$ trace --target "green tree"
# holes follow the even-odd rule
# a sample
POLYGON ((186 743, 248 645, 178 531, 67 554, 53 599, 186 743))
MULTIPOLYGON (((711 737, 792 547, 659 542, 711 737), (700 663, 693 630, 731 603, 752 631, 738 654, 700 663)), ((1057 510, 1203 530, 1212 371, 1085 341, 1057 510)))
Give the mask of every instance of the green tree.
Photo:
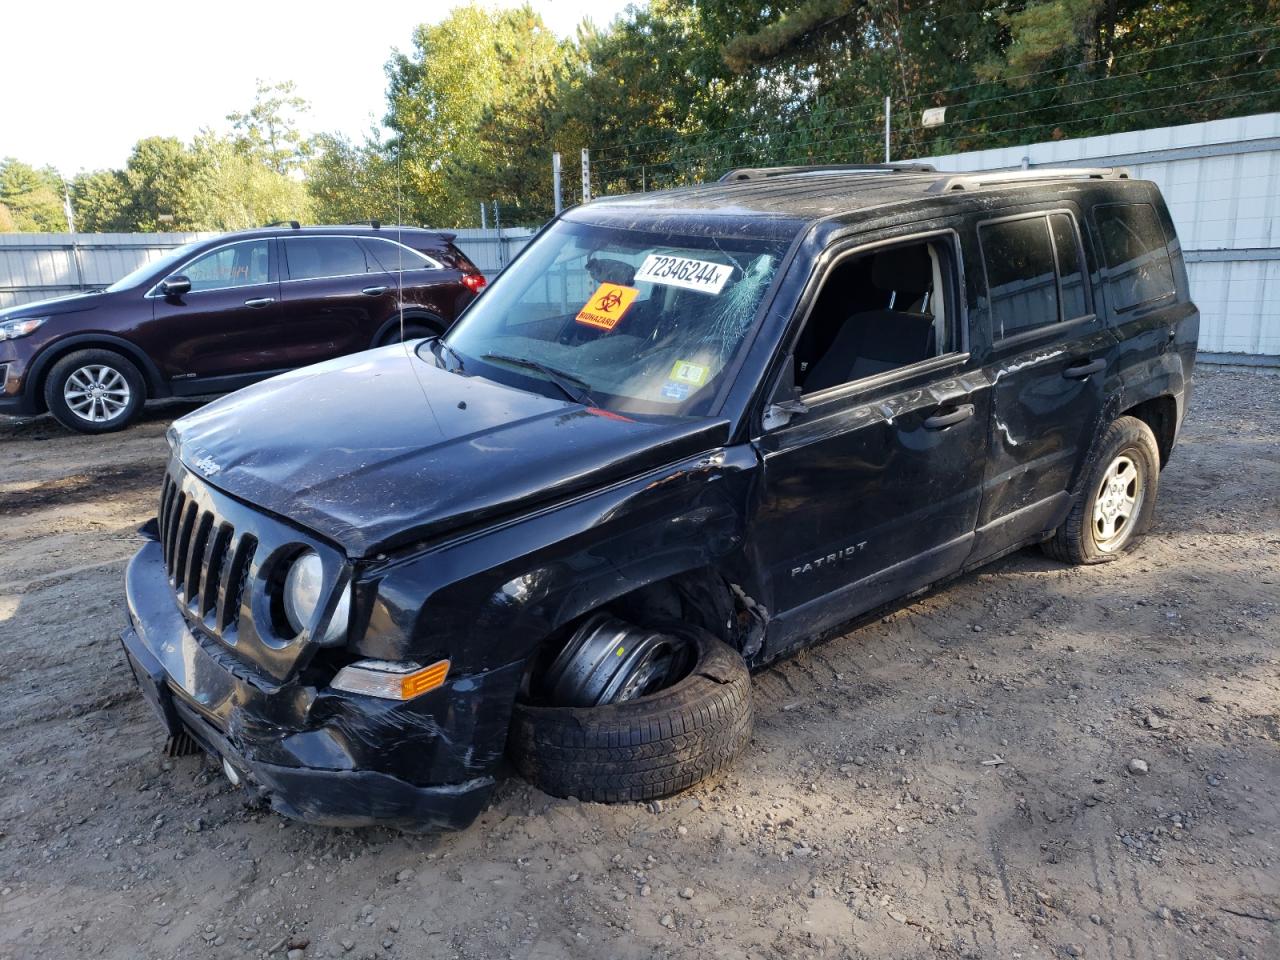
POLYGON ((64 205, 64 187, 58 172, 50 167, 38 169, 13 158, 0 159, 0 204, 5 210, 9 230, 20 232, 65 232, 68 228, 64 205))
POLYGON ((302 167, 312 152, 312 142, 300 132, 298 126, 301 116, 310 110, 309 102, 297 94, 293 81, 270 83, 258 78, 254 103, 247 111, 228 114, 226 119, 232 124, 234 144, 240 151, 278 173, 285 174, 302 167))
POLYGON ((128 185, 123 172, 119 170, 102 170, 78 174, 72 184, 72 198, 79 231, 88 233, 99 232, 125 232, 134 228, 125 215, 129 205, 128 185))
POLYGON ((472 224, 477 218, 475 203, 482 199, 474 179, 478 172, 492 173, 511 159, 500 155, 510 144, 507 133, 495 127, 513 125, 503 109, 540 95, 531 86, 548 81, 565 55, 564 47, 529 6, 495 11, 472 5, 455 8, 441 23, 418 26, 410 53, 396 52, 388 64, 388 110, 385 122, 394 134, 388 152, 397 157, 409 204, 416 218, 440 226, 472 224))
POLYGON ((393 223, 401 216, 396 164, 390 149, 378 140, 372 132, 361 144, 337 134, 322 134, 316 138, 314 152, 307 168, 306 186, 314 215, 319 223, 348 223, 372 220, 393 223))

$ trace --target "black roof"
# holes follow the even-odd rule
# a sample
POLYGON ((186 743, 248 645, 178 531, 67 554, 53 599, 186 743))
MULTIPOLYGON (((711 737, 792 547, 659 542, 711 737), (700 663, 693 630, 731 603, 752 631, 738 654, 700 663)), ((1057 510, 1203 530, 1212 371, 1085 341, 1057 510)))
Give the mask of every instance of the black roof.
POLYGON ((780 233, 784 224, 797 228, 814 221, 914 203, 927 204, 945 203, 956 195, 996 189, 1020 189, 1128 179, 1128 172, 1122 169, 1070 168, 948 173, 903 165, 875 167, 823 168, 761 168, 758 172, 735 170, 718 182, 653 192, 603 198, 575 210, 574 219, 594 220, 598 217, 615 223, 629 216, 665 218, 687 222, 715 216, 723 227, 724 218, 773 220, 780 233))

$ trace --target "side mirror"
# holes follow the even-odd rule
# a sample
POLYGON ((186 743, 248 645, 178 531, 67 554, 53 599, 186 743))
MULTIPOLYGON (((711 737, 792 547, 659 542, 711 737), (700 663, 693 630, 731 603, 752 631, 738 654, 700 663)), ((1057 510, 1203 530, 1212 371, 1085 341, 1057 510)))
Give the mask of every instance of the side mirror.
POLYGON ((785 358, 782 375, 774 392, 774 400, 766 407, 762 419, 762 428, 767 431, 779 428, 788 424, 793 416, 805 414, 810 409, 800 398, 802 393, 795 383, 795 356, 791 354, 785 358))
POLYGON ((188 277, 181 275, 175 275, 165 279, 160 285, 161 292, 167 297, 180 297, 186 294, 191 290, 192 284, 188 277))
POLYGON ((776 429, 789 423, 793 416, 805 414, 809 411, 809 407, 798 397, 773 403, 766 408, 762 420, 762 426, 766 431, 776 429))

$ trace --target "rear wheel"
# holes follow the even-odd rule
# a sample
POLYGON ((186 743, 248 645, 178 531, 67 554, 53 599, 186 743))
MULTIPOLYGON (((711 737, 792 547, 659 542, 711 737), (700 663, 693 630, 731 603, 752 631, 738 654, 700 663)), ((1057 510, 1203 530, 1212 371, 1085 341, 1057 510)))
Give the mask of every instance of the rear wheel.
POLYGON ((742 751, 750 737, 753 719, 750 678, 741 655, 706 631, 685 623, 663 623, 655 629, 640 628, 602 613, 588 617, 542 676, 533 678, 532 702, 516 704, 508 749, 516 767, 531 782, 551 795, 601 802, 636 801, 660 798, 684 790, 727 766, 742 751), (547 696, 571 705, 544 702, 547 696))
POLYGON ((44 383, 44 396, 49 412, 64 426, 82 433, 103 433, 122 429, 138 417, 145 400, 145 380, 135 364, 121 355, 110 350, 92 349, 74 352, 56 361, 44 383))
POLYGON ((1109 424, 1099 441, 1076 500, 1065 522, 1043 546, 1049 556, 1067 563, 1092 564, 1110 561, 1131 548, 1150 525, 1157 494, 1160 458, 1155 436, 1147 424, 1133 417, 1123 416, 1109 424))
POLYGON ((378 346, 384 346, 396 343, 411 341, 431 337, 438 336, 441 331, 431 324, 418 320, 406 319, 402 331, 399 323, 394 324, 380 339, 378 346))

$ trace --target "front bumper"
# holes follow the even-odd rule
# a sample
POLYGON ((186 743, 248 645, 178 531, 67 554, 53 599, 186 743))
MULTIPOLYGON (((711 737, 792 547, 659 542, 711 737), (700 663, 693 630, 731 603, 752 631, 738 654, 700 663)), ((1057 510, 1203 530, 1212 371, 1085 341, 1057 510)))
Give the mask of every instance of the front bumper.
POLYGON ((121 641, 139 687, 170 736, 186 731, 209 753, 230 763, 248 789, 264 796, 279 813, 312 823, 331 826, 396 825, 418 829, 460 829, 471 823, 488 801, 502 757, 511 707, 524 665, 519 663, 459 679, 406 704, 316 689, 295 681, 273 685, 213 638, 195 636, 179 609, 164 570, 160 545, 152 541, 135 556, 126 574, 129 623, 121 641))
POLYGON ((18 350, 16 344, 22 341, 2 341, 0 345, 0 414, 16 416, 29 416, 40 412, 36 401, 27 388, 28 360, 24 353, 18 350))

